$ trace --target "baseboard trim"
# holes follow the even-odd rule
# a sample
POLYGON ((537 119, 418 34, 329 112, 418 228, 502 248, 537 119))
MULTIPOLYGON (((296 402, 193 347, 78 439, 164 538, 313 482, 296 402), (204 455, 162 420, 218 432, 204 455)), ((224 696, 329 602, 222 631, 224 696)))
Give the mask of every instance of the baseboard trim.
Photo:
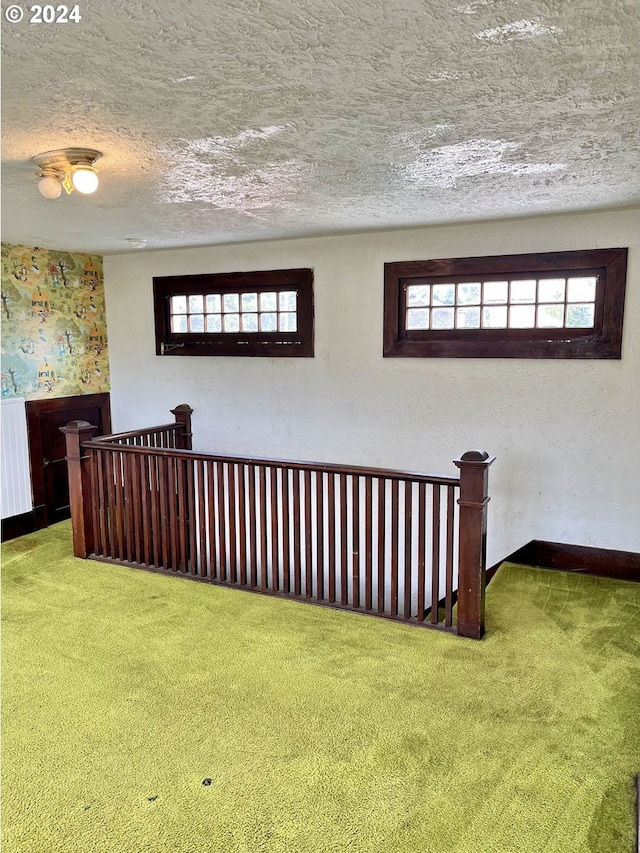
POLYGON ((1 530, 1 541, 4 542, 34 532, 37 528, 34 512, 31 511, 26 513, 8 518, 2 519, 1 530))
POLYGON ((552 569, 628 581, 640 582, 640 553, 597 548, 537 540, 533 540, 507 557, 508 561, 541 568, 552 569))

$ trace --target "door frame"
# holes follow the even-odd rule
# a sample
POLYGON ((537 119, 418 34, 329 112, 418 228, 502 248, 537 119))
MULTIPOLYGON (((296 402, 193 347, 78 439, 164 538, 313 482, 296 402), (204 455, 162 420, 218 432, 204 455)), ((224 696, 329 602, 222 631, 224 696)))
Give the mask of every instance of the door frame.
POLYGON ((27 401, 26 406, 33 504, 34 529, 38 530, 48 526, 44 473, 42 417, 50 413, 76 409, 81 406, 95 406, 99 410, 101 422, 97 424, 101 434, 109 434, 112 430, 109 392, 27 401))

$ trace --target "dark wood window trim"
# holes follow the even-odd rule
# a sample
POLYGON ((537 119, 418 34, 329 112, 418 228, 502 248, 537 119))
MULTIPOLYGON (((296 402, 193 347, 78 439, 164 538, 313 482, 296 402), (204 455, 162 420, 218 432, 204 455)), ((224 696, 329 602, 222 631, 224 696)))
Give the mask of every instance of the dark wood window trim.
POLYGON ((154 277, 153 282, 156 347, 156 355, 193 356, 239 356, 314 357, 313 269, 291 269, 250 272, 154 277), (277 291, 293 291, 297 294, 296 309, 296 332, 275 331, 237 332, 194 332, 180 333, 171 331, 170 308, 171 296, 192 295, 270 293, 277 291))
POLYGON ((385 264, 384 303, 384 340, 383 353, 385 357, 420 357, 573 358, 621 359, 623 314, 626 278, 627 248, 610 248, 593 250, 400 262, 385 264), (589 328, 477 329, 426 330, 406 329, 405 317, 407 286, 415 284, 435 284, 454 281, 458 283, 508 279, 512 280, 577 275, 597 275, 594 326, 589 328))

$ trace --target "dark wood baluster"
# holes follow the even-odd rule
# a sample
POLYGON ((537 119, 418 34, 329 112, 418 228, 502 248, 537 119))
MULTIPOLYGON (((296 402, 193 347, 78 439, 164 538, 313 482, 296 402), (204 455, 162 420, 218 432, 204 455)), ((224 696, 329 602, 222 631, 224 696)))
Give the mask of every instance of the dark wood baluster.
POLYGON ((446 545, 446 580, 445 603, 445 627, 451 627, 453 622, 453 578, 454 556, 454 536, 455 530, 454 521, 455 499, 455 486, 447 486, 447 522, 446 545))
POLYGON ((170 552, 169 514, 168 505, 169 501, 168 494, 168 466, 169 460, 165 457, 155 457, 157 468, 158 501, 160 517, 160 527, 162 534, 162 556, 160 565, 169 570, 171 561, 170 552))
POLYGON ((290 594, 290 505, 289 482, 289 469, 283 467, 281 480, 282 496, 282 589, 285 594, 290 594))
POLYGON ((354 610, 360 607, 360 503, 359 497, 360 487, 360 477, 354 474, 352 477, 352 606, 354 610))
POLYGON ((131 511, 132 503, 130 494, 131 486, 131 480, 128 470, 129 455, 122 453, 120 457, 120 466, 122 505, 122 559, 128 562, 132 562, 130 555, 130 548, 132 525, 131 511))
POLYGON ((218 517, 218 512, 216 506, 215 488, 216 484, 215 479, 215 464, 212 460, 207 462, 207 495, 208 517, 209 563, 208 576, 210 580, 215 580, 219 578, 218 547, 217 526, 216 521, 218 517))
POLYGON ((177 514, 176 521, 178 526, 179 542, 179 567, 182 572, 187 572, 189 564, 189 555, 188 550, 190 518, 189 520, 187 489, 187 476, 183 459, 176 459, 177 479, 176 485, 177 495, 177 514))
POLYGON ((377 613, 382 614, 385 610, 385 592, 386 574, 385 570, 386 558, 385 552, 386 536, 386 485, 387 481, 383 479, 378 479, 378 528, 377 541, 378 547, 377 552, 377 613))
POLYGON ((125 549, 127 556, 127 562, 136 562, 135 543, 135 533, 136 529, 135 520, 135 508, 136 504, 135 485, 135 475, 134 471, 135 455, 128 453, 123 454, 123 472, 125 503, 125 549))
POLYGON ((439 620, 438 608, 440 575, 440 485, 432 485, 432 558, 431 562, 432 576, 431 607, 431 616, 430 620, 432 624, 437 624, 439 620))
POLYGON ((325 597, 324 582, 324 473, 319 470, 316 474, 316 597, 318 601, 322 601, 325 597))
POLYGON ((418 575, 417 580, 417 620, 424 623, 425 615, 425 597, 426 555, 425 541, 426 537, 426 484, 422 481, 418 486, 418 554, 417 571, 418 575))
POLYGON ((207 504, 206 500, 207 490, 207 482, 204 459, 196 461, 197 489, 197 502, 198 512, 199 566, 195 566, 195 570, 199 569, 198 574, 202 577, 208 577, 207 538, 207 504))
POLYGON ((114 450, 111 448, 104 450, 102 454, 103 458, 104 493, 105 497, 106 519, 105 517, 106 529, 107 551, 105 555, 113 559, 117 559, 116 518, 116 501, 114 477, 114 450))
POLYGON ((237 486, 238 492, 238 522, 239 556, 239 583, 243 586, 247 586, 247 535, 246 512, 246 489, 245 485, 247 470, 247 466, 239 463, 238 468, 237 486))
POLYGON ((227 490, 228 508, 229 552, 229 581, 232 583, 237 583, 237 544, 236 517, 237 503, 235 483, 235 463, 227 463, 227 490))
POLYGON ((227 511, 225 503, 224 476, 224 463, 220 462, 216 462, 217 496, 218 522, 219 565, 219 580, 224 583, 227 579, 227 560, 225 518, 227 511))
POLYGON ((150 463, 150 471, 149 471, 151 495, 151 501, 153 524, 152 529, 153 535, 152 539, 153 545, 153 565, 160 568, 163 564, 163 548, 162 544, 164 535, 160 495, 160 469, 159 462, 156 456, 149 457, 150 463))
MULTIPOLYGON (((89 458, 88 461, 89 477, 91 484, 91 496, 92 500, 90 509, 92 521, 93 541, 93 553, 98 554, 100 545, 99 539, 100 535, 99 524, 98 499, 97 457, 95 451, 91 450, 88 454, 89 458)), ((88 552, 91 553, 91 548, 88 552)))
POLYGON ((113 548, 111 535, 113 510, 109 476, 111 457, 111 450, 102 448, 96 453, 99 453, 98 472, 98 493, 102 509, 103 541, 104 545, 103 556, 108 557, 113 557, 115 549, 113 548))
POLYGON ((399 487, 398 480, 391 480, 391 516, 390 520, 391 524, 391 592, 390 611, 392 616, 397 616, 398 612, 398 558, 399 536, 399 487))
POLYGON ((188 567, 191 574, 198 575, 198 522, 196 512, 196 493, 195 460, 187 458, 184 462, 186 470, 187 505, 188 537, 187 545, 188 553, 188 567))
POLYGON ((347 495, 347 475, 342 473, 339 476, 340 512, 340 537, 341 541, 340 556, 340 602, 342 606, 347 606, 348 602, 348 575, 349 571, 348 552, 348 518, 347 495))
POLYGON ((368 612, 372 610, 372 589, 373 543, 372 528, 373 520, 372 483, 371 477, 365 477, 364 481, 365 483, 365 608, 368 612))
POLYGON ((180 512, 178 504, 178 487, 177 464, 178 460, 174 457, 168 457, 168 461, 169 501, 168 505, 169 513, 169 531, 171 543, 171 569, 176 573, 180 568, 180 541, 179 522, 180 512))
POLYGON ((249 465, 248 470, 249 515, 249 543, 250 565, 250 580, 249 584, 252 588, 256 588, 258 583, 257 577, 258 557, 257 523, 258 507, 256 499, 256 477, 257 471, 255 465, 249 465))
POLYGON ((104 454, 102 450, 93 451, 96 473, 97 489, 93 493, 97 499, 97 503, 99 515, 99 521, 97 529, 96 554, 104 556, 109 556, 108 531, 108 517, 109 513, 105 495, 104 454))
POLYGON ((141 468, 145 458, 136 454, 129 454, 130 458, 130 465, 132 474, 133 520, 133 529, 134 558, 137 564, 143 564, 142 552, 143 522, 142 508, 141 468))
POLYGON ((327 495, 328 507, 328 583, 328 599, 330 603, 335 603, 336 597, 336 515, 335 492, 335 473, 328 473, 328 491, 327 495))
POLYGON ((114 452, 113 460, 114 464, 114 486, 116 502, 116 555, 119 560, 126 560, 125 545, 125 512, 124 503, 123 462, 121 452, 114 452))
POLYGON ((305 546, 305 596, 307 599, 312 597, 313 591, 312 566, 312 530, 311 507, 311 472, 308 470, 304 470, 304 479, 305 502, 304 510, 305 520, 304 524, 305 546))
POLYGON ((293 479, 293 522, 294 526, 293 549, 294 579, 294 593, 297 597, 301 595, 302 580, 302 562, 301 545, 300 524, 302 515, 301 506, 300 483, 300 469, 294 469, 292 473, 293 479))
POLYGON ((405 621, 411 619, 412 613, 411 601, 412 595, 412 502, 413 483, 409 481, 405 481, 404 498, 404 517, 405 521, 404 540, 404 581, 403 604, 403 613, 405 621))
POLYGON ((264 590, 268 585, 268 566, 269 562, 268 549, 267 506, 266 473, 266 468, 260 465, 259 472, 260 521, 261 539, 261 555, 260 560, 261 564, 260 579, 260 588, 264 590))
POLYGON ((145 456, 140 458, 140 479, 141 501, 142 548, 141 563, 147 566, 153 565, 151 542, 153 538, 153 514, 151 504, 151 497, 149 481, 149 473, 150 457, 145 456))
POLYGON ((279 589, 279 550, 278 545, 279 523, 278 477, 278 474, 281 469, 275 468, 270 468, 269 475, 270 473, 271 527, 271 590, 276 593, 279 589))

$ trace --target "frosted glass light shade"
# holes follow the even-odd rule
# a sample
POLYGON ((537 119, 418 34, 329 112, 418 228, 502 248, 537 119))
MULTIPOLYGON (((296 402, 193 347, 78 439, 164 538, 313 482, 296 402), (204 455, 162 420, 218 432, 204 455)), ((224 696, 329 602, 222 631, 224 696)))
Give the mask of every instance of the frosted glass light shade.
POLYGON ((76 190, 84 194, 91 194, 97 189, 99 182, 97 174, 89 169, 81 168, 74 171, 72 175, 72 183, 76 190))
POLYGON ((41 178, 38 184, 38 188, 41 195, 48 199, 56 199, 61 195, 62 189, 61 183, 53 176, 46 176, 41 178))

